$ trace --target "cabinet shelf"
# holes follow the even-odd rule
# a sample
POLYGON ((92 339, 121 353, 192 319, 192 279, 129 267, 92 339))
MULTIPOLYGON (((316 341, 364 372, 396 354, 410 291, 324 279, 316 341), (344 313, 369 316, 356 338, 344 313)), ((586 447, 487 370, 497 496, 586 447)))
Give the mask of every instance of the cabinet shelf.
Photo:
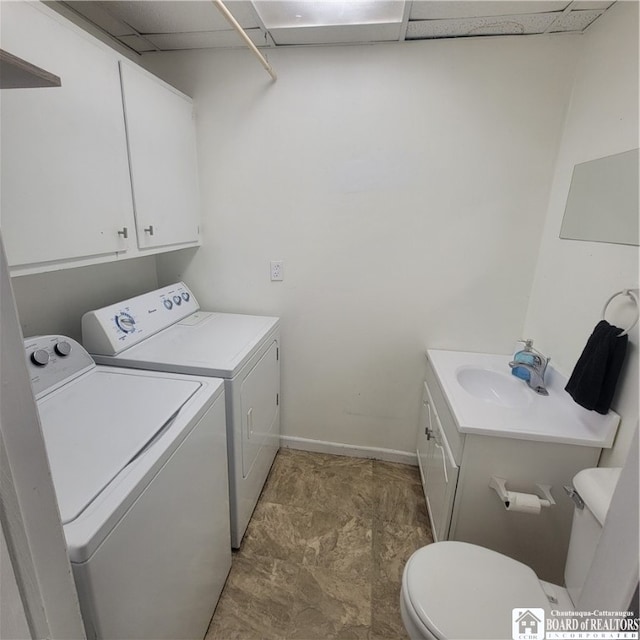
POLYGON ((61 81, 60 77, 30 63, 1 49, 0 50, 0 89, 31 88, 61 87, 61 81))

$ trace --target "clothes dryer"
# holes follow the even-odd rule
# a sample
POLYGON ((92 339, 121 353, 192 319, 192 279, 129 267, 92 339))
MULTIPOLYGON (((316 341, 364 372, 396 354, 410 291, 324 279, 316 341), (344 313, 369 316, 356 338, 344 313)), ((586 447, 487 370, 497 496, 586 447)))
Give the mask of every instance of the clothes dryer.
POLYGON ((280 443, 280 318, 273 317, 210 312, 201 310, 195 297, 185 284, 181 282, 104 308, 86 313, 82 319, 83 344, 99 364, 222 378, 225 384, 230 502, 231 545, 238 549, 280 443))
POLYGON ((98 366, 80 344, 65 336, 43 336, 25 339, 26 356, 75 582, 88 639, 199 639, 204 636, 231 565, 227 480, 224 387, 219 379, 98 366))

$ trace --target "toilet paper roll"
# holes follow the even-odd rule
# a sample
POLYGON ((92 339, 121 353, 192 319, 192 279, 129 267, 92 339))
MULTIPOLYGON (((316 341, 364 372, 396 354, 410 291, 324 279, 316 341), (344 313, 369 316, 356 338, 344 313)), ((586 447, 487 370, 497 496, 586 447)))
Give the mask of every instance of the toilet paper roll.
POLYGON ((508 500, 508 506, 505 501, 506 510, 513 512, 518 512, 536 514, 540 513, 542 505, 539 497, 533 494, 514 492, 507 492, 508 500))

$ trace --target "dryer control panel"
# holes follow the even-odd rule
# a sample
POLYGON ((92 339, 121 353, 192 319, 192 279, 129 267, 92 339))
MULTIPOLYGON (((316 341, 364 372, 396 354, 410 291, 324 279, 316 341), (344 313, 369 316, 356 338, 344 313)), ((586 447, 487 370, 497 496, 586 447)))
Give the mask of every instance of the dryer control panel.
POLYGON ((76 341, 69 337, 58 335, 48 335, 28 338, 24 339, 25 354, 33 391, 37 398, 59 387, 76 377, 95 367, 95 362, 83 347, 76 341))
POLYGON ((88 351, 95 354, 113 356, 183 319, 199 310, 199 305, 192 293, 184 283, 180 282, 85 314, 82 319, 83 343, 88 351))

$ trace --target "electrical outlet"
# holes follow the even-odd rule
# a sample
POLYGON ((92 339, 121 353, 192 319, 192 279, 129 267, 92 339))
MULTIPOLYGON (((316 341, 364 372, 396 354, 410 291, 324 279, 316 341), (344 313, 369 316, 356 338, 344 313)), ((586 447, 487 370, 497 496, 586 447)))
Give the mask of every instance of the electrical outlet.
POLYGON ((283 273, 284 265, 283 261, 270 261, 270 277, 271 281, 283 281, 283 273))

